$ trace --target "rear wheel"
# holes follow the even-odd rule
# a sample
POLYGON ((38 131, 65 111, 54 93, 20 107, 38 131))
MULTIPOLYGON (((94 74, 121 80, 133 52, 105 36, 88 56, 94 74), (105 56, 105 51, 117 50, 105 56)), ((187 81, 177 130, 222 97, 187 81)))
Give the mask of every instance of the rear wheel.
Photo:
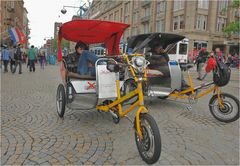
POLYGON ((223 93, 220 95, 223 102, 223 107, 220 107, 219 103, 218 102, 218 96, 216 95, 212 96, 212 97, 209 102, 209 108, 212 115, 218 120, 222 122, 228 123, 231 122, 236 121, 239 117, 239 101, 235 96, 225 93, 223 93))
POLYGON ((142 159, 148 164, 153 164, 157 162, 159 160, 161 152, 161 142, 160 133, 157 125, 156 122, 152 116, 148 114, 141 114, 140 117, 140 125, 143 137, 142 140, 139 137, 136 131, 135 134, 135 139, 138 150, 142 159))
POLYGON ((56 102, 57 108, 57 112, 60 118, 61 116, 61 119, 64 115, 65 111, 66 100, 65 89, 63 84, 59 84, 58 88, 57 89, 56 102))

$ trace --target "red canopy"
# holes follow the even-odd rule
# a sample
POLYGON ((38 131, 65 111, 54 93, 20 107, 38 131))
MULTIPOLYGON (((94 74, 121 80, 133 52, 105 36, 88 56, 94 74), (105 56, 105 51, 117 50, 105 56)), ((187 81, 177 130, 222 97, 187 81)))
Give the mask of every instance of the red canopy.
POLYGON ((62 58, 61 47, 61 41, 63 37, 67 40, 75 42, 81 41, 87 44, 104 43, 105 43, 106 46, 108 51, 108 55, 115 55, 119 54, 119 47, 120 39, 125 29, 126 29, 131 25, 122 23, 106 21, 98 20, 75 20, 64 23, 61 27, 60 27, 58 39, 58 60, 59 62, 62 58))

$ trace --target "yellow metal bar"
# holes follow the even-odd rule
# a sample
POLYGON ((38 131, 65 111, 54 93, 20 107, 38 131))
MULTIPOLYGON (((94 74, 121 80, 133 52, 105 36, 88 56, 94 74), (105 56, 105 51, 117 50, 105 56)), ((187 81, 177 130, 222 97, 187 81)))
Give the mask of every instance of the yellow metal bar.
MULTIPOLYGON (((120 88, 120 84, 119 80, 116 80, 117 94, 118 101, 121 97, 120 88)), ((123 114, 122 113, 122 107, 120 103, 119 102, 118 107, 119 115, 123 114)))
POLYGON ((187 99, 189 97, 187 96, 180 95, 180 93, 173 93, 168 95, 171 97, 174 97, 182 99, 187 99))
POLYGON ((206 95, 215 90, 216 90, 216 86, 212 87, 212 88, 205 91, 201 93, 196 96, 196 100, 197 98, 201 98, 201 97, 206 95))
POLYGON ((144 105, 144 99, 142 89, 142 84, 143 83, 139 82, 138 81, 137 86, 138 93, 140 105, 144 105))
POLYGON ((188 77, 189 85, 192 89, 194 87, 193 84, 192 78, 190 74, 188 72, 188 77))
POLYGON ((141 140, 142 138, 142 133, 140 125, 140 113, 146 113, 149 111, 145 108, 147 107, 141 106, 140 106, 136 114, 136 130, 138 135, 141 140))
POLYGON ((140 102, 138 101, 137 101, 133 104, 120 114, 120 111, 119 113, 120 117, 123 117, 124 116, 131 111, 136 107, 138 106, 140 102))
POLYGON ((132 91, 126 95, 122 97, 121 98, 114 101, 108 105, 102 106, 97 106, 96 109, 101 110, 106 112, 110 109, 108 108, 111 108, 130 98, 138 94, 138 90, 136 89, 133 91, 132 91))
POLYGON ((221 109, 224 107, 223 104, 223 102, 221 96, 221 91, 219 87, 216 88, 217 91, 218 103, 221 109))

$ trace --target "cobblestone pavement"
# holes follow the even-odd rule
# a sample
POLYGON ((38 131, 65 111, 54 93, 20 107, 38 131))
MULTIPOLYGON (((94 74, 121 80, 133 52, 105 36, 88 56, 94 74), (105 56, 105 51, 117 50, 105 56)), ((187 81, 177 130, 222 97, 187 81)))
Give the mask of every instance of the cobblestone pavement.
MULTIPOLYGON (((127 119, 122 119, 118 125, 113 124, 111 116, 106 113, 100 113, 94 110, 90 111, 71 110, 67 109, 64 119, 59 118, 56 111, 55 99, 57 86, 60 82, 59 70, 57 66, 47 66, 46 70, 40 70, 38 65, 36 73, 30 73, 26 70, 26 66, 22 66, 24 70, 22 75, 17 74, 13 75, 11 73, 1 74, 1 165, 22 164, 27 164, 31 165, 36 164, 72 164, 76 165, 87 164, 106 164, 110 165, 115 164, 136 164, 140 165, 145 164, 141 159, 138 153, 135 143, 132 125, 127 119)), ((229 124, 222 123, 213 118, 208 109, 208 102, 211 96, 211 94, 206 97, 199 100, 198 104, 194 105, 192 111, 187 110, 184 103, 165 100, 154 99, 149 106, 150 112, 154 117, 158 124, 160 130, 162 141, 162 151, 160 160, 155 165, 169 164, 173 165, 175 164, 186 165, 190 164, 239 165, 239 120, 229 124)), ((237 70, 233 70, 232 75, 232 82, 226 87, 222 90, 231 93, 239 98, 239 75, 237 70)), ((193 77, 197 78, 195 72, 193 77)), ((134 113, 129 116, 134 117, 134 113)))

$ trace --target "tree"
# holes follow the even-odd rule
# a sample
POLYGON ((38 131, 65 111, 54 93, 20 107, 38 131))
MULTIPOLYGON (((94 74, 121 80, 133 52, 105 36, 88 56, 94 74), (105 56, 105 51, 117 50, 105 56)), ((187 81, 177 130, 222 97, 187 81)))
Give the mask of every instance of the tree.
MULTIPOLYGON (((230 23, 225 27, 223 31, 228 34, 235 33, 239 33, 240 31, 240 23, 239 19, 236 20, 230 23)), ((229 5, 229 8, 232 9, 238 9, 239 11, 240 7, 240 1, 238 0, 233 0, 232 4, 229 5)))
MULTIPOLYGON (((62 49, 66 47, 67 48, 69 49, 69 46, 70 42, 64 39, 62 39, 61 46, 62 49)), ((54 45, 53 46, 54 50, 57 50, 58 48, 58 36, 57 38, 52 40, 54 40, 54 45)))

